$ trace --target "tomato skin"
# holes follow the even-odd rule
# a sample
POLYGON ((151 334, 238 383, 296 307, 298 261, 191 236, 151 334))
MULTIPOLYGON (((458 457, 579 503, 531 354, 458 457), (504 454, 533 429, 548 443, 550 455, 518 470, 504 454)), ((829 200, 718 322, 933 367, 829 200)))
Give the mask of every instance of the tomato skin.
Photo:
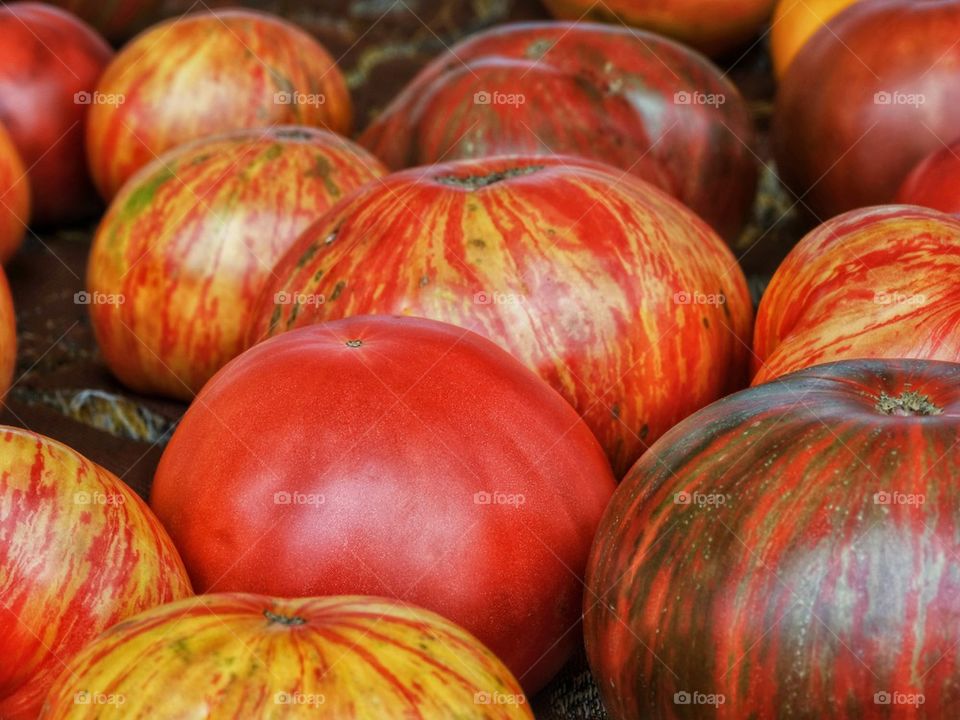
POLYGON ((269 14, 247 10, 232 9, 192 14, 154 25, 126 45, 106 69, 96 88, 105 97, 123 97, 123 103, 102 103, 91 107, 87 132, 87 154, 91 173, 101 196, 110 201, 136 171, 170 149, 195 139, 239 130, 293 124, 326 128, 339 134, 349 134, 352 122, 352 105, 345 81, 331 56, 316 40, 293 24, 269 14))
POLYGON ((579 580, 596 524, 615 484, 604 454, 592 434, 560 396, 498 346, 466 330, 429 320, 370 316, 305 327, 265 341, 234 359, 205 386, 186 414, 162 456, 150 502, 178 545, 199 591, 247 591, 291 597, 376 592, 432 609, 466 628, 500 656, 530 693, 556 672, 573 649, 582 588, 579 580))
POLYGON ((553 386, 581 413, 608 453, 616 475, 621 476, 651 442, 686 415, 745 383, 752 309, 742 271, 723 241, 687 209, 648 184, 577 157, 516 157, 460 161, 394 173, 348 197, 307 230, 276 266, 253 318, 249 341, 315 322, 373 313, 429 317, 473 329, 505 347, 553 386))
POLYGON ((0 197, 3 201, 0 205, 0 264, 6 264, 22 245, 30 215, 31 198, 29 181, 26 175, 26 170, 12 139, 4 126, 0 122, 0 197))
POLYGON ((43 720, 101 718, 105 712, 133 720, 153 720, 162 707, 164 717, 259 718, 353 718, 371 720, 388 717, 459 718, 466 720, 533 720, 533 715, 519 685, 502 663, 472 636, 440 616, 415 607, 376 597, 339 596, 301 599, 283 599, 236 593, 197 597, 157 607, 117 625, 97 639, 67 666, 52 690, 40 716, 43 720))
POLYGON ((711 63, 692 50, 653 33, 591 23, 540 22, 502 25, 469 37, 427 65, 366 130, 359 140, 393 169, 464 159, 513 154, 569 154, 601 161, 648 181, 686 204, 731 242, 735 240, 752 207, 757 178, 752 118, 739 90, 711 63))
POLYGON ((555 17, 574 21, 599 20, 641 27, 676 39, 712 55, 719 55, 737 48, 758 34, 771 12, 774 0, 672 0, 666 3, 661 0, 606 0, 602 4, 585 0, 544 0, 545 4, 555 17))
POLYGON ((386 172, 377 159, 341 136, 314 128, 280 127, 242 131, 204 139, 176 148, 139 171, 117 195, 97 231, 88 263, 87 284, 93 329, 107 365, 124 384, 140 392, 190 400, 215 371, 241 351, 249 318, 272 266, 305 229, 340 198, 386 172))
POLYGON ((955 281, 960 263, 960 219, 934 210, 910 206, 883 206, 852 211, 828 221, 801 239, 774 274, 760 302, 754 336, 753 384, 759 384, 812 365, 856 358, 911 358, 960 361, 960 290, 955 281))
POLYGON ((960 122, 960 75, 956 71, 960 56, 956 39, 960 31, 960 4, 952 1, 874 0, 854 3, 830 21, 829 31, 815 33, 793 60, 781 82, 777 96, 772 129, 772 146, 780 177, 820 222, 849 210, 892 202, 905 176, 925 155, 955 140, 960 122))
POLYGON ((960 364, 918 360, 856 360, 817 366, 729 396, 686 419, 657 442, 621 483, 603 518, 589 561, 584 625, 588 656, 607 710, 614 719, 713 717, 722 720, 793 717, 846 720, 952 716, 958 702, 960 565, 947 560, 955 551, 960 515, 960 364), (722 702, 677 703, 676 692, 722 702))
POLYGON ((84 130, 91 105, 82 103, 84 96, 90 96, 101 74, 113 55, 112 50, 94 30, 71 14, 46 4, 25 2, 0 5, 0 117, 0 121, 10 133, 24 166, 28 168, 33 207, 32 223, 48 227, 87 219, 97 208, 97 199, 88 173, 84 151, 84 130))
POLYGON ((0 436, 0 596, 4 610, 0 615, 0 635, 3 639, 3 651, 0 655, 0 716, 14 720, 34 719, 49 687, 69 659, 105 628, 150 607, 191 595, 191 589, 184 567, 167 533, 142 500, 118 478, 57 441, 18 428, 1 427, 0 436))
POLYGON ((960 160, 956 157, 960 150, 960 142, 955 142, 952 146, 939 148, 919 162, 903 182, 897 195, 896 202, 904 204, 918 205, 953 214, 960 214, 960 160))

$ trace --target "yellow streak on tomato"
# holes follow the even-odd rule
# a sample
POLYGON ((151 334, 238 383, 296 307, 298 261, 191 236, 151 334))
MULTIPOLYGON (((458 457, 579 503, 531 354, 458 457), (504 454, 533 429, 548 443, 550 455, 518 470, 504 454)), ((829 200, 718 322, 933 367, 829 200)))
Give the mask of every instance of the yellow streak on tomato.
POLYGON ((832 219, 806 236, 793 250, 776 271, 758 309, 754 346, 754 385, 809 366, 839 360, 861 358, 914 358, 960 362, 960 288, 956 280, 960 267, 960 221, 938 211, 906 206, 884 206, 853 211, 832 219))
POLYGON ((117 477, 60 443, 19 428, 0 427, 0 620, 0 635, 4 642, 0 672, 0 716, 7 718, 34 715, 46 690, 69 658, 102 630, 142 610, 189 595, 191 590, 184 567, 168 536, 145 504, 117 477))
POLYGON ((191 718, 305 718, 324 717, 381 720, 385 718, 463 719, 500 718, 504 720, 533 717, 517 682, 497 658, 468 633, 432 612, 378 598, 341 596, 287 600, 244 594, 217 594, 193 598, 150 610, 113 628, 79 654, 59 678, 40 717, 80 719, 97 717, 138 718, 174 717, 191 718), (77 697, 90 699, 87 703, 74 702, 77 697))
POLYGON ((87 150, 92 175, 99 192, 109 200, 135 171, 165 151, 194 139, 244 128, 268 128, 285 123, 323 127, 342 134, 349 133, 352 122, 352 107, 346 84, 332 57, 315 39, 292 24, 270 15, 246 10, 228 10, 215 13, 199 13, 157 24, 133 40, 118 53, 99 81, 97 89, 105 101, 91 106, 87 123, 87 150), (295 102, 276 101, 277 93, 287 93, 295 102))

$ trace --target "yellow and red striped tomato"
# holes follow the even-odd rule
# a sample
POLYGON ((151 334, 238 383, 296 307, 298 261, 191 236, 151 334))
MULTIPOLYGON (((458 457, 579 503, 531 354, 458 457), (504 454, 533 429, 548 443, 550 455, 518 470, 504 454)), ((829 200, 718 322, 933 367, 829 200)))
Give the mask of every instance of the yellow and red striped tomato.
POLYGON ((424 720, 532 720, 533 716, 520 687, 507 668, 472 635, 432 612, 386 599, 358 596, 333 596, 288 600, 248 594, 216 594, 191 598, 149 610, 108 630, 67 665, 49 696, 40 717, 44 720, 80 720, 107 717, 141 720, 160 718, 327 718, 366 720, 415 717, 424 720))
POLYGON ((733 256, 717 235, 687 208, 645 182, 590 161, 561 156, 515 157, 463 161, 398 172, 353 194, 305 232, 275 269, 255 315, 251 340, 319 321, 372 313, 426 316, 472 329, 503 345, 574 404, 603 445, 619 477, 652 441, 683 417, 746 382, 747 356, 752 310, 743 274, 733 256))
POLYGON ((581 22, 585 20, 599 20, 642 27, 679 40, 714 55, 720 55, 745 43, 758 34, 771 12, 774 0, 604 0, 543 0, 555 17, 581 22))
POLYGON ((937 211, 907 206, 883 206, 852 211, 828 221, 802 239, 776 271, 759 305, 754 341, 754 385, 812 365, 839 360, 859 358, 915 358, 960 361, 960 289, 954 273, 960 272, 960 219, 937 211))
POLYGON ((0 263, 5 264, 16 252, 22 244, 27 225, 30 219, 30 207, 31 195, 25 168, 16 148, 5 127, 0 123, 0 263))
POLYGON ((173 150, 140 171, 116 197, 97 232, 89 260, 87 283, 93 327, 106 363, 121 381, 137 391, 190 399, 216 370, 242 350, 243 336, 252 308, 273 265, 305 229, 343 196, 385 172, 379 161, 358 146, 335 134, 311 128, 286 127, 269 130, 249 130, 202 140, 173 150))
POLYGON ((195 14, 160 23, 133 39, 110 63, 97 86, 96 102, 91 106, 87 130, 87 152, 92 177, 103 198, 111 199, 130 176, 160 154, 187 141, 239 129, 292 124, 322 127, 343 134, 350 132, 353 111, 345 81, 328 52, 307 33, 281 19, 268 14, 244 10, 225 10, 195 14))
POLYGON ((646 453, 620 485, 606 511, 591 554, 584 622, 587 652, 606 707, 614 720, 745 719, 802 718, 828 720, 948 719, 957 717, 960 704, 960 564, 957 560, 960 505, 960 364, 923 360, 852 360, 812 368, 720 400, 677 425, 646 453))
POLYGON ((0 716, 8 720, 34 718, 48 689, 67 661, 101 631, 130 616, 154 606, 189 596, 191 589, 184 567, 169 537, 145 504, 118 478, 62 444, 25 430, 3 426, 0 430, 0 639, 0 716))

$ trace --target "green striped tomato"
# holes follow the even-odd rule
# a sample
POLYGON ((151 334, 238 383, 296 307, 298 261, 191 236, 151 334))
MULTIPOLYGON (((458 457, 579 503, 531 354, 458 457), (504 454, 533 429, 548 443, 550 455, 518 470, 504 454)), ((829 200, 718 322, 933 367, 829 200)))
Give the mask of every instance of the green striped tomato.
POLYGON ((103 198, 111 200, 129 176, 164 152, 189 141, 234 130, 292 124, 322 127, 343 134, 350 132, 353 111, 345 81, 331 56, 317 41, 296 26, 270 14, 232 9, 192 14, 162 22, 137 36, 118 53, 100 78, 87 120, 86 146, 91 175, 103 198))
POLYGON ((660 439, 638 462, 618 488, 602 522, 590 557, 585 604, 585 636, 590 663, 612 718, 818 718, 824 720, 955 717, 960 703, 960 557, 960 364, 919 360, 862 360, 821 365, 730 396, 689 417, 660 439))
POLYGON ((533 720, 525 696, 508 669, 472 635, 432 612, 374 597, 342 596, 288 600, 245 594, 214 594, 189 599, 154 608, 116 626, 98 638, 68 664, 50 694, 40 717, 44 720, 82 720, 107 717, 141 720, 161 718, 326 718, 368 720, 399 718, 482 720, 533 720))
POLYGON ((0 426, 0 640, 0 716, 6 720, 33 720, 48 689, 69 659, 107 627, 148 608, 188 596, 192 592, 184 567, 168 535, 141 499, 118 478, 62 444, 29 431, 0 426))
POLYGON ((249 315, 273 265, 307 226, 342 197, 385 172, 380 163, 367 152, 340 136, 312 128, 284 127, 243 131, 202 140, 175 149, 142 169, 115 198, 97 231, 88 264, 87 283, 92 324, 106 363, 118 378, 132 389, 189 400, 222 365, 240 352, 249 315))
POLYGON ((462 161, 398 172, 353 194, 307 230, 276 266, 253 319, 250 340, 319 321, 372 313, 426 316, 470 328, 498 342, 544 378, 576 407, 604 446, 619 477, 651 442, 686 415, 745 383, 746 351, 753 316, 745 280, 735 258, 714 232, 686 208, 646 182, 576 157, 512 157, 462 161))

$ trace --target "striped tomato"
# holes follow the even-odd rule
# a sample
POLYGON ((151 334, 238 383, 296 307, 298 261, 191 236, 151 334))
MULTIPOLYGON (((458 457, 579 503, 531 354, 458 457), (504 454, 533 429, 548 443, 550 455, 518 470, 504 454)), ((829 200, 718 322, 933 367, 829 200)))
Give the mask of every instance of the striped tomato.
POLYGON ((686 415, 746 382, 746 347, 752 312, 743 275, 731 253, 711 230, 683 206, 645 183, 589 162, 555 156, 500 158, 459 162, 397 173, 352 195, 308 230, 275 269, 254 319, 253 339, 326 319, 371 313, 409 314, 435 318, 474 329, 505 346, 574 404, 604 446, 618 475, 627 469, 649 443, 686 415))
POLYGON ((351 127, 351 101, 343 78, 328 52, 308 34, 286 21, 268 14, 244 10, 224 10, 194 14, 160 23, 130 41, 109 65, 97 87, 99 101, 91 106, 87 135, 87 150, 91 172, 100 193, 109 201, 134 172, 165 151, 191 140, 239 129, 294 124, 323 127, 345 135, 351 127))
POLYGON ((615 720, 647 718, 817 718, 825 720, 956 717, 960 699, 960 563, 956 558, 960 519, 960 364, 919 360, 864 360, 832 364, 806 370, 723 399, 680 423, 651 448, 621 484, 605 514, 590 559, 584 628, 588 655, 606 705, 615 720))
POLYGON ((582 592, 581 575, 599 517, 615 485, 601 448, 570 406, 535 375, 490 341, 457 327, 418 318, 363 317, 302 328, 257 345, 231 362, 205 386, 180 423, 163 455, 153 484, 151 503, 179 547, 192 578, 200 591, 247 591, 290 597, 335 594, 386 594, 433 610, 466 627, 501 657, 531 693, 559 669, 576 644, 582 592))
POLYGON ((70 658, 100 632, 123 619, 151 607, 188 596, 191 590, 183 565, 167 534, 145 504, 118 478, 62 444, 25 430, 6 427, 0 429, 0 607, 0 636, 3 650, 0 654, 0 716, 7 720, 35 718, 48 688, 70 658))
POLYGON ((752 151, 753 129, 748 110, 737 89, 705 58, 667 39, 641 31, 595 24, 549 22, 500 26, 468 38, 429 64, 364 133, 360 140, 394 169, 449 160, 515 153, 537 154, 566 153, 602 161, 650 181, 689 206, 728 239, 734 239, 753 203, 757 171, 752 151))
POLYGON ((89 177, 84 150, 84 129, 94 98, 92 92, 98 79, 113 55, 109 46, 95 31, 73 15, 43 3, 0 3, 0 120, 7 128, 29 173, 33 202, 33 222, 47 226, 76 221, 91 216, 97 208, 97 197, 89 177))
POLYGON ((808 366, 838 360, 860 358, 915 358, 960 361, 960 290, 953 272, 960 272, 960 219, 936 211, 904 206, 885 206, 853 211, 833 219, 811 232, 795 247, 775 273, 759 305, 754 341, 754 385, 808 366))
POLYGON ((654 0, 605 0, 601 3, 594 0, 543 0, 555 17, 578 21, 593 19, 642 27, 674 38, 712 54, 720 54, 735 49, 757 35, 770 14, 775 0, 654 0))
POLYGON ((25 168, 13 141, 4 126, 0 122, 0 263, 5 264, 17 251, 22 244, 30 214, 31 194, 25 168))
POLYGON ((949 146, 945 146, 934 151, 914 167, 901 186, 897 196, 897 203, 921 205, 953 214, 960 214, 960 139, 949 146))
POLYGON ((139 391, 190 399, 219 367, 240 352, 251 309, 271 268, 305 228, 341 197, 384 172, 378 160, 340 136, 310 128, 284 127, 243 131, 198 141, 175 149, 141 170, 117 195, 96 234, 88 266, 87 284, 93 327, 108 366, 126 385, 139 391))
POLYGON ((131 720, 153 720, 157 718, 325 718, 378 720, 388 718, 458 718, 464 720, 533 720, 521 688, 505 666, 473 636, 432 612, 375 597, 340 596, 289 600, 245 594, 218 594, 186 599, 149 610, 108 630, 69 663, 49 696, 41 716, 45 720, 115 717, 131 720))

